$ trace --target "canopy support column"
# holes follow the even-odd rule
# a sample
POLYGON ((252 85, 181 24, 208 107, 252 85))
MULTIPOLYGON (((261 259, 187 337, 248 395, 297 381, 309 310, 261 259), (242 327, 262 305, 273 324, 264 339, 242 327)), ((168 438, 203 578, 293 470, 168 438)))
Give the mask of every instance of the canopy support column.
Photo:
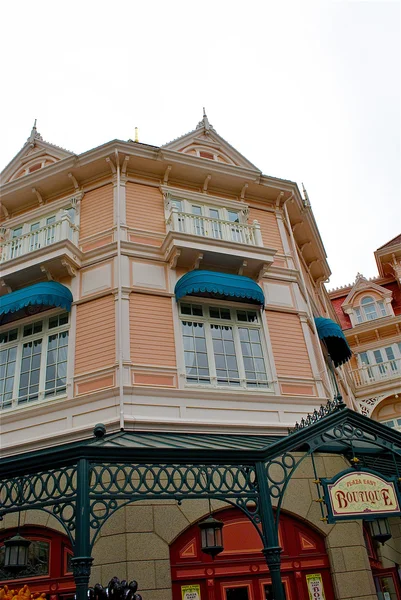
POLYGON ((79 459, 77 466, 77 494, 75 523, 76 527, 75 534, 74 557, 72 560, 74 578, 76 586, 76 600, 87 600, 87 597, 90 575, 93 559, 90 555, 90 526, 89 503, 89 461, 86 459, 79 459))
POLYGON ((273 600, 285 600, 285 596, 281 576, 281 556, 282 548, 279 546, 277 528, 276 527, 270 493, 267 478, 266 467, 264 463, 258 462, 255 464, 259 495, 259 508, 264 539, 266 544, 262 551, 269 569, 272 583, 273 593, 273 600))

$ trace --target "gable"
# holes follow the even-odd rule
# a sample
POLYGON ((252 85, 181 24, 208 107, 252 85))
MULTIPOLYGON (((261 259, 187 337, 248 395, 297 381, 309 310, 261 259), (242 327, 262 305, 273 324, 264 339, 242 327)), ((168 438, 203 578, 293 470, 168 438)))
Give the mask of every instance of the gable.
POLYGON ((43 140, 41 135, 37 131, 35 122, 31 134, 22 148, 0 174, 1 180, 3 184, 10 182, 33 172, 51 165, 74 154, 59 147, 49 143, 43 140))
POLYGON ((259 172, 261 171, 240 153, 215 131, 213 127, 209 122, 204 112, 202 121, 199 122, 196 129, 164 145, 164 148, 206 160, 213 160, 220 163, 232 165, 259 172))
POLYGON ((354 303, 359 303, 360 297, 367 294, 372 295, 376 299, 391 298, 392 292, 384 287, 374 283, 374 282, 368 280, 360 274, 358 274, 355 283, 342 304, 342 310, 353 307, 354 303))

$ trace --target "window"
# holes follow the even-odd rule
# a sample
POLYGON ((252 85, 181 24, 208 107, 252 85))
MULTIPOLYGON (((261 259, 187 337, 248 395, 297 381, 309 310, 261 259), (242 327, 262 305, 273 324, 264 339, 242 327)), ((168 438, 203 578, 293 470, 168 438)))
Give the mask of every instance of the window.
POLYGON ((44 319, 35 321, 0 333, 0 409, 23 404, 66 392, 68 342, 68 326, 69 316, 67 312, 44 319))
POLYGON ((383 379, 387 379, 393 377, 398 377, 401 373, 401 344, 397 343, 389 346, 359 353, 358 358, 361 375, 363 384, 383 379))
POLYGON ((211 306, 200 304, 180 303, 180 312, 183 340, 186 376, 187 383, 250 388, 267 388, 269 385, 263 345, 260 316, 256 310, 238 309, 221 305, 211 306))
POLYGON ((252 226, 247 225, 246 218, 244 210, 237 210, 229 208, 193 203, 188 200, 172 198, 170 198, 170 208, 175 210, 175 216, 169 215, 167 219, 173 230, 204 237, 249 244, 255 244, 254 233, 252 226))
POLYGON ((73 234, 76 210, 73 206, 66 206, 55 214, 45 216, 34 221, 20 225, 11 230, 9 241, 5 244, 1 244, 7 246, 7 256, 6 260, 14 258, 54 243, 65 238, 66 234, 70 240, 73 234), (69 223, 68 231, 67 232, 62 228, 66 217, 68 217, 69 223))
POLYGON ((368 321, 387 316, 387 313, 385 305, 383 301, 375 301, 371 296, 366 296, 361 300, 360 307, 355 307, 354 310, 358 324, 363 322, 368 321))

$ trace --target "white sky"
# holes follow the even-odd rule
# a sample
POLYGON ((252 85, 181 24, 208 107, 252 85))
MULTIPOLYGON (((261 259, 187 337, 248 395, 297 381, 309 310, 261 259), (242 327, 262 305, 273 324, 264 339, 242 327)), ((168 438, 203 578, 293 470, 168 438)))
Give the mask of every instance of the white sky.
POLYGON ((244 2, 231 0, 137 1, 70 0, 66 2, 20 0, 0 3, 2 73, 0 170, 16 155, 30 133, 34 118, 38 118, 38 130, 46 140, 79 153, 115 138, 134 138, 134 126, 139 126, 139 141, 159 146, 194 128, 201 117, 203 105, 215 130, 267 174, 305 183, 333 273, 328 288, 351 282, 359 270, 367 277, 377 275, 372 251, 401 232, 400 135, 400 1, 265 0, 244 2))

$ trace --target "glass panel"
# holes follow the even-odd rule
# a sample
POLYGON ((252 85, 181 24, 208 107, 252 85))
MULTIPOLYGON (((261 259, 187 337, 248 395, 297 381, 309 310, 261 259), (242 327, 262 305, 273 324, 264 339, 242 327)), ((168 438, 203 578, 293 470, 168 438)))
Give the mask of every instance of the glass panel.
POLYGON ((366 319, 369 320, 373 320, 378 318, 375 303, 371 303, 373 304, 368 304, 364 305, 364 310, 366 319))
POLYGON ((192 205, 192 214, 195 215, 199 215, 200 218, 197 218, 193 219, 193 228, 194 228, 193 232, 194 234, 204 236, 205 234, 204 225, 204 221, 202 217, 202 210, 200 206, 198 206, 192 205))
POLYGON ((188 382, 197 383, 210 383, 207 352, 206 347, 204 323, 183 321, 182 325, 184 348, 186 348, 184 355, 185 356, 186 378, 188 382))
POLYGON ((46 246, 55 242, 56 232, 56 223, 55 225, 56 218, 55 216, 51 216, 46 219, 46 238, 45 240, 46 246))
POLYGON ((221 319, 230 320, 231 318, 230 310, 225 308, 215 307, 210 307, 209 310, 209 314, 211 318, 217 319, 221 319))
POLYGON ((209 209, 209 213, 210 217, 214 220, 210 223, 212 237, 216 239, 223 239, 222 227, 221 227, 219 210, 212 208, 209 209))
POLYGON ((241 346, 245 370, 245 372, 248 387, 268 387, 267 375, 265 365, 263 358, 263 354, 259 330, 240 327, 239 330, 241 342, 241 346))
POLYGON ((12 232, 12 239, 13 241, 10 250, 10 257, 11 259, 19 256, 22 254, 22 242, 23 240, 21 238, 23 231, 22 225, 21 227, 15 228, 12 232))
POLYGON ((392 348, 393 347, 386 347, 385 350, 386 356, 388 360, 389 362, 390 360, 389 366, 392 372, 393 371, 397 371, 398 369, 397 360, 396 362, 394 352, 392 348))
POLYGON ((16 347, 9 348, 0 352, 0 409, 9 407, 11 405, 13 389, 16 363, 16 347))
POLYGON ((38 386, 40 367, 40 359, 42 348, 42 340, 40 339, 23 344, 23 358, 21 362, 21 366, 19 390, 19 403, 38 399, 38 386))
POLYGON ((378 577, 376 581, 378 590, 378 600, 398 600, 398 595, 396 589, 395 583, 392 575, 387 575, 389 576, 384 576, 378 577))
POLYGON ((361 310, 359 308, 355 308, 354 311, 357 318, 357 322, 360 323, 362 323, 363 319, 362 317, 361 310))
POLYGON ((220 385, 232 385, 239 386, 240 382, 234 343, 233 340, 233 331, 231 327, 225 327, 218 325, 211 325, 211 331, 212 335, 217 376, 217 383, 220 385), (218 345, 214 343, 218 341, 218 345))
POLYGON ((236 242, 245 243, 246 239, 245 241, 243 234, 243 230, 239 224, 239 213, 235 211, 228 211, 228 219, 232 224, 230 228, 231 232, 231 237, 232 241, 236 242))
POLYGON ((22 235, 22 229, 23 231, 22 225, 21 227, 15 228, 12 232, 12 237, 13 239, 18 237, 22 235))
POLYGON ((30 225, 30 230, 31 234, 29 240, 30 238, 30 243, 29 247, 30 251, 32 251, 40 247, 38 230, 40 229, 40 222, 37 222, 30 225))
POLYGON ((45 396, 53 395, 65 392, 66 388, 67 353, 68 341, 68 332, 62 332, 49 337, 48 351, 47 356, 46 379, 45 385, 46 389, 45 396))
POLYGON ((225 596, 226 600, 249 600, 249 586, 239 586, 237 587, 232 587, 226 588, 224 589, 225 593, 225 596))

